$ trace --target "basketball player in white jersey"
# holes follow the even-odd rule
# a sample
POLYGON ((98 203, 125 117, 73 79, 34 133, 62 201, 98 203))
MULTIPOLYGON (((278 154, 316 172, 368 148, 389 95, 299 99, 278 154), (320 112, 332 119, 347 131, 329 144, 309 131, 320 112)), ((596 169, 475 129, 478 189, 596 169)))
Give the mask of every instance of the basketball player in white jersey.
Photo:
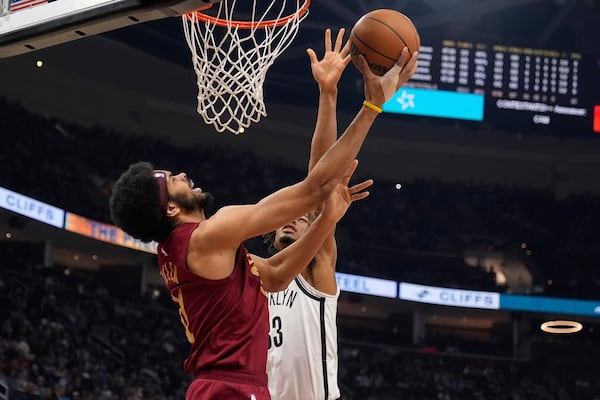
MULTIPOLYGON (((339 399, 341 395, 338 383, 338 352, 336 315, 339 292, 335 275, 337 248, 333 229, 310 264, 289 285, 285 290, 268 294, 270 321, 269 345, 267 369, 269 390, 273 400, 328 400, 339 399)), ((348 43, 342 47, 344 32, 341 28, 333 45, 330 30, 325 31, 325 54, 320 61, 312 49, 307 49, 314 79, 318 84, 320 93, 317 120, 311 146, 309 171, 337 140, 336 108, 337 104, 337 84, 350 60, 348 43)), ((297 240, 304 232, 318 214, 317 210, 294 221, 265 236, 265 243, 269 245, 271 252, 277 252, 297 240)), ((416 70, 416 56, 408 63, 400 74, 400 83, 404 84, 416 70)))

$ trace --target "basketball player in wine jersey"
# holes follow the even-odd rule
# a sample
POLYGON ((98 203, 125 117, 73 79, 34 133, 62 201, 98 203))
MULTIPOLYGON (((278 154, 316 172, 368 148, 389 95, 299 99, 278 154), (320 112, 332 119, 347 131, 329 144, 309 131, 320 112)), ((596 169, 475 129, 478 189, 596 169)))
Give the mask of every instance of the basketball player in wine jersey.
MULTIPOLYGON (((336 314, 339 291, 335 275, 337 248, 333 228, 314 258, 290 284, 285 290, 268 294, 270 321, 269 348, 267 369, 272 400, 322 400, 339 399, 341 395, 337 380, 338 366, 336 314)), ((341 28, 333 45, 330 30, 325 32, 325 55, 320 61, 312 49, 308 49, 313 76, 318 84, 320 93, 317 121, 311 145, 309 171, 313 170, 318 161, 335 142, 337 137, 336 107, 337 101, 337 83, 350 60, 348 43, 342 47, 344 32, 341 28)), ((264 236, 265 242, 275 254, 300 240, 309 230, 318 210, 295 219, 271 233, 264 236)), ((402 85, 416 72, 416 56, 414 56, 400 75, 402 85)))
MULTIPOLYGON (((275 292, 285 289, 294 278, 302 272, 352 202, 369 195, 362 190, 369 186, 369 181, 351 187, 347 186, 357 164, 355 158, 378 113, 373 107, 362 107, 344 133, 313 167, 302 181, 279 190, 254 204, 223 207, 207 219, 203 210, 211 196, 199 188, 183 173, 175 175, 168 171, 155 169, 147 162, 133 164, 116 182, 110 198, 110 208, 113 221, 128 234, 143 241, 157 241, 160 272, 178 309, 186 336, 191 345, 191 354, 184 363, 184 369, 195 377, 186 394, 187 400, 270 400, 266 371, 269 324, 266 291, 275 292), (323 211, 296 243, 270 258, 249 255, 243 244, 246 240, 269 232, 308 213, 324 203, 323 211)), ((402 81, 402 69, 407 58, 405 53, 387 74, 381 77, 373 74, 362 56, 359 64, 365 83, 365 98, 371 105, 380 106, 397 91, 402 81)), ((325 111, 335 113, 335 109, 330 108, 325 111)), ((332 115, 323 118, 336 118, 332 115)))

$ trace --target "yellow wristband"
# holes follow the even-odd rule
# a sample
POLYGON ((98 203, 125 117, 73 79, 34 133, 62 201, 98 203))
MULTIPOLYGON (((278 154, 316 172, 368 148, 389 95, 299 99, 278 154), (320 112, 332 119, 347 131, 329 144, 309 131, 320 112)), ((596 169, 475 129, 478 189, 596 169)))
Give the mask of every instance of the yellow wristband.
POLYGON ((382 108, 375 105, 366 100, 364 100, 363 103, 364 106, 368 108, 377 112, 378 113, 382 113, 382 108))

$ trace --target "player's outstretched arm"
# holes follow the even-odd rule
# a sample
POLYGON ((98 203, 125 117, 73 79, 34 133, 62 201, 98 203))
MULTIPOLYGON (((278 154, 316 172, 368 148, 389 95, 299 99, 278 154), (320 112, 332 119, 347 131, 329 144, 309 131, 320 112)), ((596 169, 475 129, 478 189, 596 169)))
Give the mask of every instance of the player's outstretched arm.
POLYGON ((324 47, 325 51, 323 57, 319 60, 315 51, 309 48, 307 51, 311 64, 312 75, 319 87, 319 104, 315 128, 311 143, 311 151, 308 169, 310 171, 327 150, 334 144, 337 138, 337 117, 336 112, 338 92, 338 83, 346 67, 350 63, 349 42, 343 45, 345 29, 341 28, 338 33, 334 44, 332 41, 331 29, 326 29, 325 34, 324 47))
POLYGON ((342 183, 338 184, 335 190, 323 205, 323 210, 303 235, 294 243, 267 259, 256 256, 253 256, 256 265, 259 269, 264 290, 273 292, 285 289, 292 280, 302 272, 320 248, 324 240, 330 235, 336 224, 346 212, 351 203, 366 198, 370 193, 364 190, 373 184, 371 179, 352 186, 348 187, 349 180, 356 169, 358 162, 354 161, 347 173, 342 183))
MULTIPOLYGON (((337 138, 337 117, 336 112, 338 92, 338 83, 345 69, 351 60, 349 52, 350 42, 343 43, 345 30, 341 28, 338 33, 334 44, 332 41, 331 29, 326 29, 325 34, 324 47, 325 51, 323 57, 319 60, 314 50, 310 49, 307 50, 311 63, 312 74, 319 87, 319 105, 315 130, 312 138, 308 170, 312 170, 317 162, 335 142, 337 138)), ((326 237, 314 258, 313 278, 311 282, 317 289, 326 293, 333 294, 338 290, 335 276, 335 267, 337 255, 337 248, 335 238, 335 226, 326 237)))

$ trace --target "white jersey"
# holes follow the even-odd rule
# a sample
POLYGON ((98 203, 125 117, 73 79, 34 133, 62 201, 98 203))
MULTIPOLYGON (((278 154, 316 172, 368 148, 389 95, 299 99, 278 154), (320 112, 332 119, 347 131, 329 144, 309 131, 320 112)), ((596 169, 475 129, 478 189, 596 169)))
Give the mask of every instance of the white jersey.
POLYGON ((268 294, 270 321, 269 346, 267 367, 269 388, 272 400, 321 400, 340 399, 340 394, 337 379, 338 366, 337 331, 336 316, 339 287, 335 295, 329 295, 316 290, 300 274, 285 290, 268 294))

